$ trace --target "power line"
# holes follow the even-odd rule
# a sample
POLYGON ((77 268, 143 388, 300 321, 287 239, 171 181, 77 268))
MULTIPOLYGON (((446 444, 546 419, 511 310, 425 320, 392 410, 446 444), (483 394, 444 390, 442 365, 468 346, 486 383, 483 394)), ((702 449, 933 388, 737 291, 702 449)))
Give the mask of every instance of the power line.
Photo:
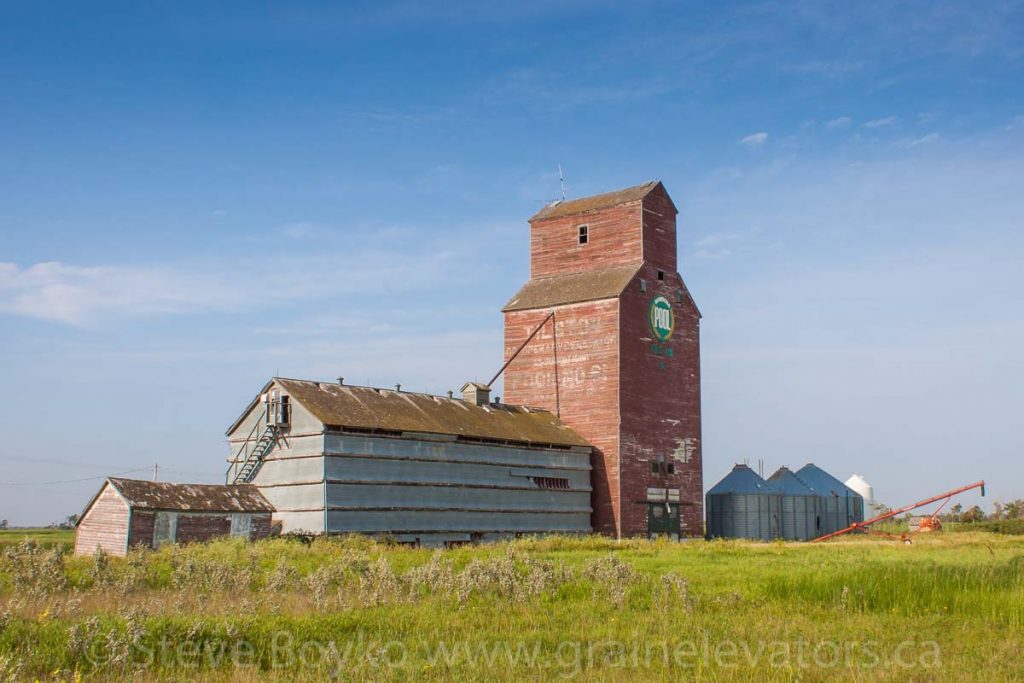
POLYGON ((33 482, 0 482, 0 486, 39 486, 75 483, 105 479, 109 476, 113 476, 136 473, 151 470, 147 467, 117 472, 110 475, 102 475, 76 479, 33 482))

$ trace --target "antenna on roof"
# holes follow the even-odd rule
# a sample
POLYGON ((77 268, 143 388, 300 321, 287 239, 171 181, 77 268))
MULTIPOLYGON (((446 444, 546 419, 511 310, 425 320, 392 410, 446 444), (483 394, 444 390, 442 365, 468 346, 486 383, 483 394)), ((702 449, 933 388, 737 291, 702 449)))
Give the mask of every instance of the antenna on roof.
POLYGON ((558 166, 558 170, 560 183, 561 195, 561 201, 566 201, 566 195, 564 174, 561 166, 559 162, 558 166))

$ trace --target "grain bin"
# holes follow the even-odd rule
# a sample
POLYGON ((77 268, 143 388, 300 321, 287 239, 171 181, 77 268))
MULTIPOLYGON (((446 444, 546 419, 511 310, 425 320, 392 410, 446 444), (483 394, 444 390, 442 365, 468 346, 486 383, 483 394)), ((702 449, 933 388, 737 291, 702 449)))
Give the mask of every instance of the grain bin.
POLYGON ((707 520, 707 537, 712 538, 741 538, 761 540, 770 540, 780 536, 781 497, 757 474, 746 465, 738 463, 728 475, 708 491, 706 498, 707 520))
POLYGON ((819 495, 819 515, 821 522, 818 536, 843 529, 855 522, 863 521, 863 500, 859 494, 824 470, 810 462, 795 473, 799 480, 819 495))
POLYGON ((844 483, 851 489, 860 495, 861 499, 859 509, 859 518, 855 521, 861 521, 875 516, 873 488, 865 479, 858 474, 854 474, 844 483))
POLYGON ((819 496, 803 483, 787 467, 780 467, 767 481, 768 486, 781 496, 781 536, 787 540, 810 540, 820 535, 821 521, 818 511, 819 507, 819 496))

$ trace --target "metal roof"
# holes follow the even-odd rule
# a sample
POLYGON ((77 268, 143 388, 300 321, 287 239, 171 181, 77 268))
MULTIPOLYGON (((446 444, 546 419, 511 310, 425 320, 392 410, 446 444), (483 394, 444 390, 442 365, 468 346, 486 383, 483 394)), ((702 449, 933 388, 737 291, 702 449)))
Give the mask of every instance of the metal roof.
POLYGON ((843 497, 851 497, 860 495, 827 472, 812 463, 808 463, 797 471, 795 475, 800 481, 821 495, 829 495, 843 497))
POLYGON ((774 493, 769 484, 748 466, 743 464, 737 464, 729 474, 708 491, 706 495, 741 494, 757 494, 774 493))
POLYGON ((232 485, 184 484, 115 478, 109 478, 108 481, 132 507, 146 509, 212 512, 273 512, 274 508, 254 485, 232 485))
POLYGON ((767 479, 767 484, 775 491, 784 495, 793 496, 814 496, 818 493, 799 479, 796 476, 792 471, 785 467, 781 467, 767 479))
POLYGON ((641 200, 654 189, 660 186, 664 189, 660 181, 653 180, 643 184, 615 191, 572 200, 563 200, 551 203, 546 206, 530 218, 530 222, 581 214, 599 210, 641 200))
POLYGON ((591 447, 589 443, 547 410, 502 404, 477 405, 458 398, 451 398, 401 391, 281 378, 275 378, 275 382, 326 426, 438 434, 530 444, 591 447))
POLYGON ((503 308, 503 312, 536 309, 581 302, 613 298, 619 296, 640 270, 642 263, 541 278, 532 280, 522 287, 503 308))

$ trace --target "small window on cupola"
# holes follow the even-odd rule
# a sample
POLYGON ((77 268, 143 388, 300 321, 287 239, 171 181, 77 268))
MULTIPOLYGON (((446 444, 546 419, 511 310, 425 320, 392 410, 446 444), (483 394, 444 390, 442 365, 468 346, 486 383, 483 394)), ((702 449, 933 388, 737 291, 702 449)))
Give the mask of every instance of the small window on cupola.
POLYGON ((657 277, 659 281, 664 281, 665 279, 665 271, 661 270, 657 270, 657 277))
POLYGON ((589 240, 589 225, 579 225, 578 228, 578 244, 583 245, 588 244, 589 240))

